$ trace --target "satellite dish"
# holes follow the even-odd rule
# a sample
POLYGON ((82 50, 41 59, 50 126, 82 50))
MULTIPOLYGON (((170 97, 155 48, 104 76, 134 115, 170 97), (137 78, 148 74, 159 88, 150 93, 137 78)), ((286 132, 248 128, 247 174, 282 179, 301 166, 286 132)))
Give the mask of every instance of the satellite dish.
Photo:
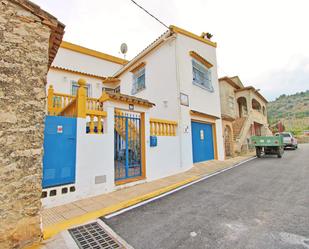
POLYGON ((128 47, 126 43, 122 43, 120 47, 120 50, 121 52, 124 56, 124 58, 128 50, 128 47))

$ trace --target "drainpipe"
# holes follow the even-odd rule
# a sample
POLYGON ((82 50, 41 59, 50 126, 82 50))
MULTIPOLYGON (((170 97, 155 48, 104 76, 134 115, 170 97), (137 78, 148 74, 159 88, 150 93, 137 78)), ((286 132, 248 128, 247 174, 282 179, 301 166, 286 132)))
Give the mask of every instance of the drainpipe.
POLYGON ((176 76, 177 94, 178 104, 177 102, 178 110, 178 116, 179 124, 178 128, 180 143, 179 149, 180 151, 180 164, 181 168, 183 167, 183 163, 182 152, 183 147, 182 130, 182 113, 180 101, 180 87, 179 68, 178 60, 177 47, 177 39, 175 36, 175 62, 176 76))

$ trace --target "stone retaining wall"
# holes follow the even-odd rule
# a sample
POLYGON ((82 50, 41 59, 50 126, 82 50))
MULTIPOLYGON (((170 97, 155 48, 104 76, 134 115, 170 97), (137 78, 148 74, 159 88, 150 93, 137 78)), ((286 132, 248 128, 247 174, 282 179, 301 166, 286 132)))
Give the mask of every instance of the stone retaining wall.
POLYGON ((50 28, 42 23, 41 19, 13 1, 0 0, 0 109, 0 236, 0 248, 18 248, 41 238, 40 217, 41 203, 40 199, 41 191, 43 128, 43 121, 45 113, 45 85, 48 68, 49 40, 51 32, 50 28))

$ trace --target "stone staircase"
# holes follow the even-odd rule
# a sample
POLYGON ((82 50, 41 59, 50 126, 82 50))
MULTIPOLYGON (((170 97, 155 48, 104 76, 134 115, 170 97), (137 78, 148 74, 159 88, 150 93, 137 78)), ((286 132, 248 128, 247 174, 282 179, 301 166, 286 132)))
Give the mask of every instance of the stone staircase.
POLYGON ((247 119, 247 117, 242 117, 237 119, 233 122, 232 126, 233 130, 233 136, 234 134, 233 138, 234 142, 237 138, 239 138, 240 135, 245 123, 247 119))

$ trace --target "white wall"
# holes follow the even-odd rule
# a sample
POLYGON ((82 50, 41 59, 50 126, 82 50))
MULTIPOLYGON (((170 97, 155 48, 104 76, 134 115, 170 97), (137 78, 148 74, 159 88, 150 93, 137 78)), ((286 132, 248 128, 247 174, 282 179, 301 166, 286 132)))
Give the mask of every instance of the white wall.
POLYGON ((49 86, 53 84, 54 91, 57 93, 72 94, 71 91, 71 82, 74 81, 78 81, 78 79, 82 78, 86 80, 87 84, 91 84, 91 97, 97 98, 101 97, 103 84, 101 80, 95 78, 63 71, 56 70, 51 68, 48 73, 47 76, 47 82, 46 91, 48 91, 49 86))
POLYGON ((70 192, 66 194, 61 194, 61 190, 64 186, 49 188, 52 189, 57 189, 57 195, 55 196, 44 198, 42 200, 43 207, 52 207, 68 203, 77 200, 105 193, 113 191, 115 189, 114 178, 114 122, 114 109, 111 107, 106 107, 107 113, 106 124, 111 124, 104 126, 105 131, 104 134, 86 134, 86 119, 77 118, 76 152, 76 177, 75 184, 71 184, 67 186, 75 186, 75 192, 70 192), (106 181, 102 183, 96 183, 95 181, 96 177, 105 177, 106 181))
MULTIPOLYGON (((148 54, 138 62, 135 66, 142 62, 146 62, 145 70, 146 84, 146 88, 133 96, 146 99, 156 104, 156 106, 150 109, 150 117, 163 119, 174 120, 178 120, 178 95, 176 89, 177 88, 176 81, 175 47, 175 40, 171 37, 170 40, 163 44, 158 48, 148 54), (165 106, 164 101, 168 101, 165 106)), ((123 75, 120 76, 121 82, 121 93, 132 95, 133 75, 130 71, 126 71, 123 75)))
MULTIPOLYGON (((60 47, 56 56, 52 64, 52 66, 58 67, 75 71, 104 77, 111 76, 118 70, 122 67, 122 65, 95 57, 87 55, 66 49, 60 47)), ((98 98, 102 95, 102 87, 115 87, 109 85, 103 84, 101 79, 84 75, 61 70, 55 69, 51 67, 48 73, 47 78, 47 90, 50 84, 54 86, 55 92, 60 93, 71 94, 71 82, 76 81, 81 78, 84 78, 88 84, 91 84, 91 97, 98 98)))
POLYGON ((112 76, 116 71, 122 67, 122 65, 92 56, 73 51, 60 47, 54 60, 51 66, 56 66, 77 71, 96 75, 101 76, 112 76))
MULTIPOLYGON (((189 95, 189 107, 181 107, 181 116, 183 133, 182 142, 182 153, 184 157, 183 160, 184 166, 187 166, 192 159, 191 117, 192 116, 188 115, 189 110, 195 110, 207 114, 221 117, 220 96, 217 71, 216 48, 178 33, 176 41, 176 51, 180 88, 180 92, 189 95), (193 84, 192 63, 192 58, 189 53, 193 50, 212 64, 213 64, 212 71, 212 82, 214 91, 210 92, 200 87, 193 84), (190 151, 191 155, 189 155, 190 151)), ((218 152, 218 160, 224 160, 224 150, 221 120, 220 119, 216 121, 216 129, 218 152)))

